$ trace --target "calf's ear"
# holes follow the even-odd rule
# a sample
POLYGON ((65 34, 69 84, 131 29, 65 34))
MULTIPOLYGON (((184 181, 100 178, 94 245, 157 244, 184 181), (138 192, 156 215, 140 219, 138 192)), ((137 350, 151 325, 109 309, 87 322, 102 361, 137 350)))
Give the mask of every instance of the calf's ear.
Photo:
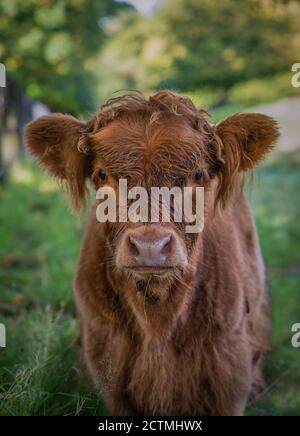
POLYGON ((274 142, 278 139, 279 133, 276 121, 270 117, 262 114, 249 113, 237 114, 229 117, 216 126, 216 130, 217 134, 221 139, 223 146, 223 153, 224 163, 226 166, 226 159, 232 159, 234 164, 239 171, 245 171, 252 168, 260 162, 265 157, 266 153, 272 149, 274 142))
POLYGON ((86 179, 88 176, 88 169, 89 157, 87 152, 81 146, 85 124, 72 116, 60 114, 52 114, 54 115, 44 116, 28 124, 25 130, 25 141, 31 153, 38 159, 39 163, 60 180, 70 195, 72 206, 74 210, 79 210, 85 205, 86 189, 86 179))
POLYGON ((279 135, 279 131, 276 121, 267 115, 246 113, 244 114, 237 114, 229 117, 215 126, 215 142, 216 148, 214 155, 217 161, 219 184, 218 192, 217 196, 224 204, 229 195, 236 184, 236 180, 241 173, 251 169, 259 163, 272 148, 279 135))

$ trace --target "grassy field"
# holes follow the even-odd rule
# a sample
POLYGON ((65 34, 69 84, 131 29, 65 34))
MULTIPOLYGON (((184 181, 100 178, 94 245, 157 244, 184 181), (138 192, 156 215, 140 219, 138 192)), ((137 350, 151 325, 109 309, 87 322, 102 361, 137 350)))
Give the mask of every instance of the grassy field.
MULTIPOLYGON (((58 192, 54 183, 30 164, 23 164, 14 169, 11 182, 0 193, 0 321, 7 326, 7 348, 0 348, 0 415, 97 415, 105 413, 103 405, 81 372, 76 344, 76 324, 72 294, 72 279, 79 250, 82 227, 79 219, 68 214, 66 202, 58 192)), ((273 304, 273 329, 274 351, 269 357, 266 369, 268 388, 259 401, 247 410, 247 415, 300 415, 300 349, 293 349, 291 345, 291 325, 300 321, 300 205, 299 201, 300 181, 299 175, 300 163, 300 153, 278 155, 255 173, 249 197, 253 206, 264 255, 268 269, 270 291, 273 304)))

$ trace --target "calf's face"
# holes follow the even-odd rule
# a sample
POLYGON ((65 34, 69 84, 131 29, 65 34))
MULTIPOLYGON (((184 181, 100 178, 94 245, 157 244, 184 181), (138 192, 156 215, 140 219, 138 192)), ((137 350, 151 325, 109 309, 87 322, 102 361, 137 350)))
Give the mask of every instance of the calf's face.
MULTIPOLYGON (((88 179, 97 191, 101 187, 113 187, 118 200, 120 178, 126 180, 128 188, 143 187, 150 195, 151 187, 179 187, 204 188, 206 221, 213 219, 216 210, 226 207, 234 187, 238 185, 239 176, 259 162, 272 145, 278 135, 275 122, 267 116, 256 114, 241 114, 232 116, 215 126, 209 123, 204 112, 196 109, 191 101, 163 91, 147 100, 141 97, 123 97, 114 100, 86 124, 66 115, 55 114, 37 119, 26 128, 26 139, 30 150, 48 170, 64 182, 69 191, 74 208, 78 209, 83 204, 86 191, 86 183, 88 179)), ((183 285, 180 296, 176 296, 176 283, 187 284, 186 277, 191 275, 201 253, 198 249, 202 233, 186 233, 184 222, 175 222, 171 212, 171 222, 162 222, 159 209, 159 218, 154 223, 150 219, 147 223, 117 222, 95 223, 95 233, 102 225, 107 260, 117 280, 126 287, 129 299, 138 305, 138 295, 143 294, 143 304, 181 300, 189 293, 183 285)))
POLYGON ((107 233, 112 249, 113 262, 117 270, 127 274, 127 278, 139 283, 141 288, 142 281, 150 289, 153 283, 160 282, 159 290, 163 289, 162 282, 169 283, 176 277, 180 276, 188 266, 192 248, 196 240, 196 236, 185 233, 185 227, 184 222, 174 222, 171 203, 170 222, 163 222, 160 209, 157 222, 151 222, 151 189, 154 187, 171 189, 175 187, 182 189, 187 186, 194 188, 204 185, 204 177, 208 177, 208 169, 203 151, 206 138, 191 127, 187 121, 170 114, 161 118, 159 122, 151 123, 150 115, 129 113, 96 132, 91 138, 91 146, 97 156, 92 165, 92 179, 96 189, 102 186, 110 186, 115 190, 119 199, 119 186, 117 182, 121 179, 126 180, 128 188, 143 187, 148 194, 149 201, 147 205, 149 216, 147 223, 133 223, 129 221, 125 223, 106 223, 107 233))

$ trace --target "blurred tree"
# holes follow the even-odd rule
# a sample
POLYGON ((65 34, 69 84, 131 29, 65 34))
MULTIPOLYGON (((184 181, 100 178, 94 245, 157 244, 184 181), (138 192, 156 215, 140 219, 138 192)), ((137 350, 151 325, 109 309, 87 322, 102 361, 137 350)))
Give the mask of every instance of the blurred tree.
POLYGON ((165 0, 152 18, 141 17, 135 12, 125 12, 118 21, 114 20, 109 32, 114 36, 109 39, 102 52, 98 68, 100 78, 107 83, 102 89, 106 97, 116 87, 123 88, 139 88, 145 91, 163 88, 173 88, 183 91, 193 91, 199 89, 206 89, 207 96, 211 95, 211 89, 218 95, 219 103, 226 95, 226 91, 237 83, 255 78, 271 77, 281 72, 288 72, 300 53, 300 2, 292 0, 165 0), (100 68, 101 64, 106 64, 105 70, 100 68))
POLYGON ((123 89, 137 89, 145 91, 155 88, 161 79, 163 73, 162 69, 163 57, 160 44, 162 31, 161 24, 157 22, 156 18, 146 18, 140 15, 135 11, 129 11, 122 14, 117 18, 109 22, 106 27, 106 32, 111 36, 107 41, 95 62, 94 68, 97 72, 98 78, 98 92, 103 100, 107 98, 116 91, 123 89), (155 20, 157 40, 153 35, 153 21, 155 20), (157 65, 159 69, 158 74, 156 74, 156 69, 157 65))
POLYGON ((295 3, 285 4, 276 0, 222 0, 222 2, 215 0, 180 0, 168 1, 160 14, 165 23, 171 38, 169 47, 175 44, 182 48, 179 54, 173 57, 172 62, 174 69, 173 73, 166 79, 165 83, 187 90, 191 85, 195 88, 202 86, 212 86, 228 88, 240 81, 274 75, 279 72, 288 71, 300 49, 300 9, 295 3))
POLYGON ((8 74, 17 80, 23 87, 28 95, 48 105, 52 110, 76 113, 95 109, 95 84, 93 72, 89 68, 89 61, 99 50, 105 39, 104 27, 108 19, 128 6, 112 0, 49 0, 0 0, 0 59, 6 66, 8 74))

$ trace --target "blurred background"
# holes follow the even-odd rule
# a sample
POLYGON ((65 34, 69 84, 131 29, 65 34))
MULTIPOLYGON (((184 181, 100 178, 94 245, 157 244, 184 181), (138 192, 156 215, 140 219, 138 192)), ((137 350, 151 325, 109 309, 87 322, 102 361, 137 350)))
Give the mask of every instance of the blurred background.
POLYGON ((252 204, 267 267, 273 310, 273 333, 274 351, 268 358, 266 370, 268 386, 258 402, 246 410, 248 415, 300 415, 300 349, 291 347, 292 325, 300 320, 300 197, 300 85, 293 77, 292 65, 300 62, 300 0, 132 0, 127 2, 108 0, 0 0, 0 62, 6 66, 6 87, 0 89, 0 322, 6 324, 7 348, 0 348, 0 415, 92 415, 105 413, 102 403, 81 373, 76 342, 76 322, 72 297, 72 281, 79 249, 84 219, 70 215, 66 199, 59 193, 55 182, 38 169, 27 153, 23 138, 23 126, 33 118, 53 111, 69 113, 86 120, 108 98, 126 90, 137 89, 147 94, 166 88, 180 92, 191 97, 196 105, 208 108, 213 122, 235 112, 258 111, 275 117, 279 122, 282 133, 278 146, 260 169, 256 170, 251 185, 247 186, 248 196, 252 204))

